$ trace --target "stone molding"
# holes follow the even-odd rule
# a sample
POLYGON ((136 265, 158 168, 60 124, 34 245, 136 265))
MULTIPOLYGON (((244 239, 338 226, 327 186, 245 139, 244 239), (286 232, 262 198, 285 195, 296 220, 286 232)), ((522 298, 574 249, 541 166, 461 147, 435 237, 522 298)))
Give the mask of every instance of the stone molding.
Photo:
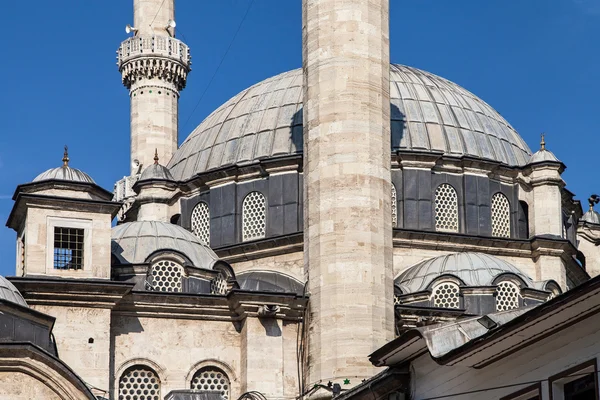
POLYGON ((178 39, 155 35, 140 35, 125 39, 117 51, 117 64, 122 75, 123 84, 129 89, 140 79, 151 79, 156 78, 174 85, 177 90, 181 90, 186 86, 187 75, 191 70, 191 59, 189 47, 178 39))

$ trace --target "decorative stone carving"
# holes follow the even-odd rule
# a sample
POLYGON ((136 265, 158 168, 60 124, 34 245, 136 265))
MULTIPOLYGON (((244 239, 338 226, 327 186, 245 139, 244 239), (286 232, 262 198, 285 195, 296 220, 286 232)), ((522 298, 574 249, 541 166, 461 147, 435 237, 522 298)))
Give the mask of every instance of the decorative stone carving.
POLYGON ((186 44, 174 38, 154 35, 150 36, 135 36, 125 40, 117 51, 117 64, 122 75, 122 82, 129 90, 135 82, 143 78, 148 79, 156 78, 175 85, 176 90, 181 90, 186 86, 187 75, 191 69, 191 58, 189 48, 186 44))

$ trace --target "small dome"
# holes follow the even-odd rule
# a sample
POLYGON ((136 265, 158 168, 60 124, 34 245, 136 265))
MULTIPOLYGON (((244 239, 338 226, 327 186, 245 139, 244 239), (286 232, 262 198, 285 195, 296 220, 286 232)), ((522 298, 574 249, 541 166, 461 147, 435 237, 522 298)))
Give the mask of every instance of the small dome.
POLYGON ((530 159, 528 163, 531 164, 541 162, 560 162, 560 160, 551 152, 547 150, 543 149, 542 149, 533 154, 530 159))
POLYGON ((154 163, 145 169, 142 173, 138 181, 138 182, 148 180, 159 180, 174 181, 174 179, 168 168, 164 166, 157 163, 154 163))
POLYGON ((22 295, 14 285, 4 277, 0 276, 0 299, 2 299, 25 307, 29 307, 28 306, 22 295))
MULTIPOLYGON (((398 150, 407 150, 439 152, 458 157, 465 155, 496 161, 512 166, 525 165, 532 154, 526 143, 506 120, 484 101, 458 85, 431 73, 407 66, 392 64, 390 70, 391 152, 398 150)), ((231 165, 242 165, 260 160, 303 153, 302 87, 303 81, 302 69, 296 69, 265 80, 239 93, 208 116, 189 136, 174 154, 168 165, 174 177, 180 180, 187 180, 197 174, 231 165)))
POLYGON ((160 250, 173 251, 183 254, 198 268, 212 269, 213 265, 218 261, 217 255, 207 246, 201 243, 197 237, 180 226, 169 223, 156 221, 136 221, 115 226, 112 231, 111 254, 117 258, 121 264, 142 264, 147 262, 150 255, 160 250))
POLYGON ((481 253, 464 252, 445 255, 422 261, 402 272, 395 280, 395 285, 400 287, 404 294, 426 290, 435 279, 443 275, 451 275, 461 280, 466 286, 491 286, 495 278, 501 274, 508 273, 516 275, 524 281, 528 287, 533 287, 533 281, 516 267, 505 261, 493 256, 481 253))
POLYGON ((580 221, 592 224, 595 224, 600 225, 600 213, 599 213, 592 209, 590 209, 581 217, 580 221))
POLYGON ((236 278, 241 290, 256 291, 278 292, 289 293, 295 293, 299 295, 302 295, 304 291, 304 284, 298 280, 288 275, 273 271, 247 271, 236 274, 236 278))
POLYGON ((73 168, 68 166, 63 166, 51 169, 50 169, 42 173, 35 178, 32 182, 38 182, 50 180, 58 180, 74 182, 86 183, 95 184, 95 181, 87 174, 78 169, 73 168))

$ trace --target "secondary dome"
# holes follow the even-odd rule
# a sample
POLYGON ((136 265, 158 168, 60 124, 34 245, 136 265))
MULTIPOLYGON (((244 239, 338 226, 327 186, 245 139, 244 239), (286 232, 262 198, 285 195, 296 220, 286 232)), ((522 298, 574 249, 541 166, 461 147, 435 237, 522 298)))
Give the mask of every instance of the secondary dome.
POLYGON ((403 294, 418 292, 427 289, 432 282, 437 278, 444 275, 449 275, 457 277, 467 286, 491 286, 497 276, 507 273, 514 274, 523 280, 529 288, 533 286, 532 280, 512 264, 493 256, 481 253, 463 252, 465 253, 456 253, 440 256, 422 261, 404 271, 396 278, 394 283, 403 290, 403 294))
POLYGON ((62 166, 56 168, 50 169, 40 174, 35 178, 34 177, 33 182, 39 182, 49 180, 60 180, 74 182, 86 183, 95 184, 94 180, 90 176, 84 172, 78 169, 67 166, 62 166))
MULTIPOLYGON (((403 149, 422 151, 438 151, 457 156, 467 155, 501 162, 513 166, 526 164, 532 154, 527 145, 515 130, 489 105, 463 88, 443 78, 415 68, 392 64, 390 70, 391 122, 392 151, 403 149)), ((245 164, 262 159, 302 153, 302 69, 296 69, 267 79, 239 93, 208 116, 189 136, 173 156, 168 166, 176 180, 188 180, 196 174, 226 166, 245 164)))
POLYGON ((0 299, 8 301, 25 307, 29 307, 28 306, 22 295, 14 285, 4 277, 0 276, 0 299))
POLYGON ((111 253, 122 264, 142 264, 148 262, 148 257, 158 251, 173 251, 183 254, 192 262, 195 267, 209 269, 218 261, 218 257, 211 249, 200 242, 198 238, 180 226, 165 222, 151 221, 137 221, 121 224, 112 228, 111 253))

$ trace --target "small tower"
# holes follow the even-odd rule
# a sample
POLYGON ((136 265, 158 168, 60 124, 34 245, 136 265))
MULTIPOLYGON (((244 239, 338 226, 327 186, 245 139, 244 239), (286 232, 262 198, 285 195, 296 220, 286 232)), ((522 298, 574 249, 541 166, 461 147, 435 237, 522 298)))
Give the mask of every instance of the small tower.
POLYGON ((13 197, 15 202, 6 225, 17 232, 17 245, 18 249, 16 275, 21 276, 48 276, 110 279, 110 246, 111 222, 120 207, 120 203, 111 202, 112 194, 97 185, 89 175, 70 166, 66 145, 62 166, 48 170, 37 176, 32 182, 18 186, 13 197))
MULTIPOLYGON (((531 188, 531 203, 535 206, 529 208, 529 220, 530 236, 565 239, 563 204, 562 195, 565 184, 561 176, 565 169, 565 165, 550 151, 546 149, 545 134, 541 134, 540 149, 532 155, 523 173, 531 188)), ((549 249, 539 248, 536 260, 536 275, 534 279, 539 281, 552 279, 559 283, 564 291, 567 287, 566 269, 560 257, 552 255, 549 249)))
POLYGON ((131 102, 131 175, 135 176, 152 164, 152 152, 156 148, 165 160, 170 160, 178 145, 178 105, 179 93, 185 86, 191 63, 189 49, 186 44, 175 38, 174 0, 134 0, 134 26, 127 26, 127 32, 134 34, 121 44, 117 52, 117 64, 122 76, 123 83, 129 90, 131 102))

